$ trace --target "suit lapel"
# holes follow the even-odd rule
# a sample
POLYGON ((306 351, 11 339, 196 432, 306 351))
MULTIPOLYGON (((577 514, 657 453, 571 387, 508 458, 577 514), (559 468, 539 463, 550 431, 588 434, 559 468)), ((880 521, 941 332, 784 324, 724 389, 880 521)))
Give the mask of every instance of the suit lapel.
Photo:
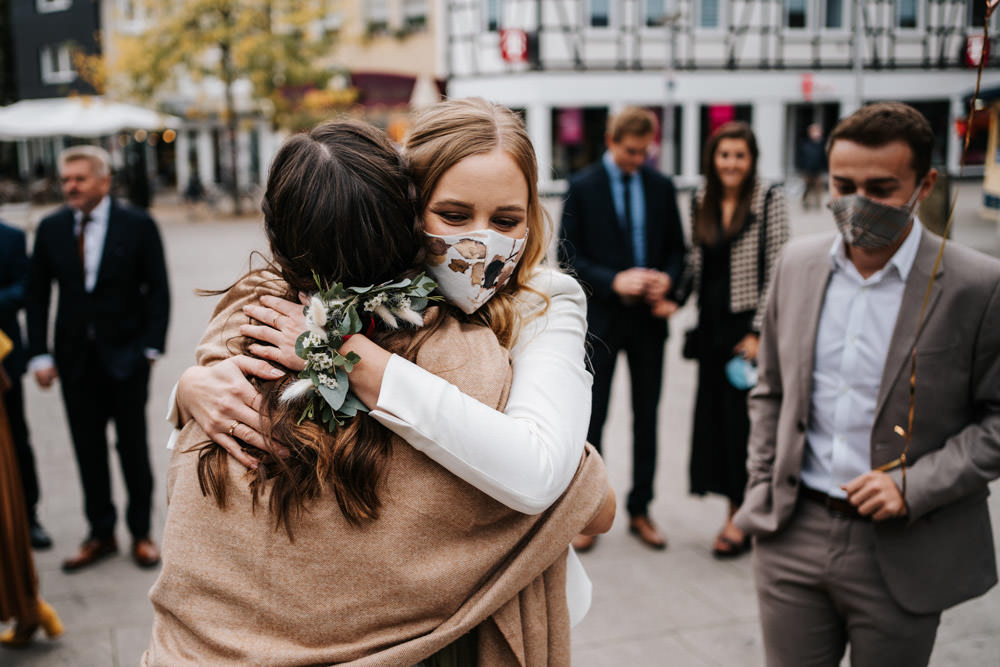
POLYGON ((645 168, 640 168, 637 173, 642 180, 645 213, 643 221, 645 244, 645 254, 648 266, 655 266, 658 260, 662 261, 660 257, 652 254, 655 249, 661 247, 663 242, 662 236, 665 232, 665 223, 666 215, 661 206, 663 200, 658 196, 654 196, 654 186, 650 179, 645 168))
MULTIPOLYGON (((922 305, 936 258, 939 242, 922 230, 918 250, 904 289, 902 301, 890 343, 885 365, 883 370, 875 412, 875 421, 879 419, 889 392, 904 368, 909 368, 908 361, 919 334, 918 325, 922 328, 933 311, 941 292, 940 280, 936 279, 932 287, 927 306, 924 322, 918 322, 922 305)), ((939 267, 938 278, 944 273, 944 267, 939 267)))
POLYGON ((809 307, 807 320, 803 321, 792 318, 789 325, 794 328, 805 327, 795 334, 799 340, 799 365, 801 394, 804 398, 806 407, 811 403, 811 378, 813 370, 818 326, 832 269, 829 254, 829 244, 824 244, 819 254, 803 264, 804 271, 797 281, 800 291, 809 307))
POLYGON ((105 280, 108 272, 112 270, 113 258, 114 254, 113 249, 117 248, 124 232, 124 226, 121 216, 121 211, 113 199, 110 204, 107 228, 98 268, 97 277, 95 288, 105 280))
POLYGON ((85 281, 84 269, 80 260, 78 248, 78 242, 76 234, 74 213, 72 209, 66 208, 59 222, 61 228, 55 236, 57 247, 52 250, 53 255, 59 259, 58 261, 65 262, 65 267, 74 267, 70 270, 75 272, 81 284, 85 281))

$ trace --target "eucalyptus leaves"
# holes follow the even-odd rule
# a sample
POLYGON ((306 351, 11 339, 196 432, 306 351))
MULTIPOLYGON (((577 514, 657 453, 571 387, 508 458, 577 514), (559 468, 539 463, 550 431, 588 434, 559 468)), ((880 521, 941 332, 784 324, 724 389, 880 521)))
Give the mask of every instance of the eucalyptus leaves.
POLYGON ((282 400, 289 401, 305 396, 309 399, 299 421, 306 419, 321 421, 331 433, 346 419, 368 410, 349 389, 348 375, 362 358, 355 353, 340 354, 339 349, 347 338, 363 331, 370 333, 377 317, 391 328, 398 328, 401 321, 418 327, 423 325, 422 312, 431 300, 440 300, 438 296, 430 296, 438 284, 422 273, 414 278, 365 287, 345 287, 338 282, 325 289, 319 277, 314 275, 319 291, 311 297, 304 311, 308 328, 296 341, 296 354, 306 361, 306 367, 299 375, 300 379, 288 386, 282 394, 282 400))

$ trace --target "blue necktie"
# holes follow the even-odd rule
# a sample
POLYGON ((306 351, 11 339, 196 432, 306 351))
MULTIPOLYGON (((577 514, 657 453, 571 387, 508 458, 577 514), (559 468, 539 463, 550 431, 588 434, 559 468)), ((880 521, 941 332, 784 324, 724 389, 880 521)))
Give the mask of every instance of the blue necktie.
POLYGON ((634 262, 635 266, 643 266, 645 262, 644 233, 644 229, 641 222, 637 224, 632 215, 632 201, 631 186, 632 174, 623 173, 622 178, 624 189, 624 207, 625 229, 628 234, 632 244, 634 262))

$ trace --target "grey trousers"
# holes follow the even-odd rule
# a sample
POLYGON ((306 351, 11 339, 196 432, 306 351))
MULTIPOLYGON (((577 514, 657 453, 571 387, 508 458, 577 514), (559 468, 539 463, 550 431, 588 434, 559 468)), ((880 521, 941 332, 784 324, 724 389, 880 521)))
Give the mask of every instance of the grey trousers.
POLYGON ((875 558, 875 532, 872 523, 832 514, 821 504, 800 499, 795 515, 787 527, 777 534, 755 540, 753 563, 767 665, 771 667, 837 667, 849 643, 851 666, 856 667, 902 665, 917 667, 928 664, 941 614, 920 615, 909 613, 895 602, 885 585, 875 558))

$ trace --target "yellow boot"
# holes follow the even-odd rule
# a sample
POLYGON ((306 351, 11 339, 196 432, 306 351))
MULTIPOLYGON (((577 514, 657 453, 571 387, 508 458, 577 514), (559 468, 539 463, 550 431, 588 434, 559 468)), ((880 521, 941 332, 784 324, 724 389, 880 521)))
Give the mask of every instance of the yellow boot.
POLYGON ((21 648, 30 644, 35 633, 41 627, 49 638, 59 637, 64 631, 64 626, 53 608, 43 600, 39 599, 37 615, 37 621, 29 626, 22 626, 20 622, 0 635, 0 645, 9 648, 21 648))

